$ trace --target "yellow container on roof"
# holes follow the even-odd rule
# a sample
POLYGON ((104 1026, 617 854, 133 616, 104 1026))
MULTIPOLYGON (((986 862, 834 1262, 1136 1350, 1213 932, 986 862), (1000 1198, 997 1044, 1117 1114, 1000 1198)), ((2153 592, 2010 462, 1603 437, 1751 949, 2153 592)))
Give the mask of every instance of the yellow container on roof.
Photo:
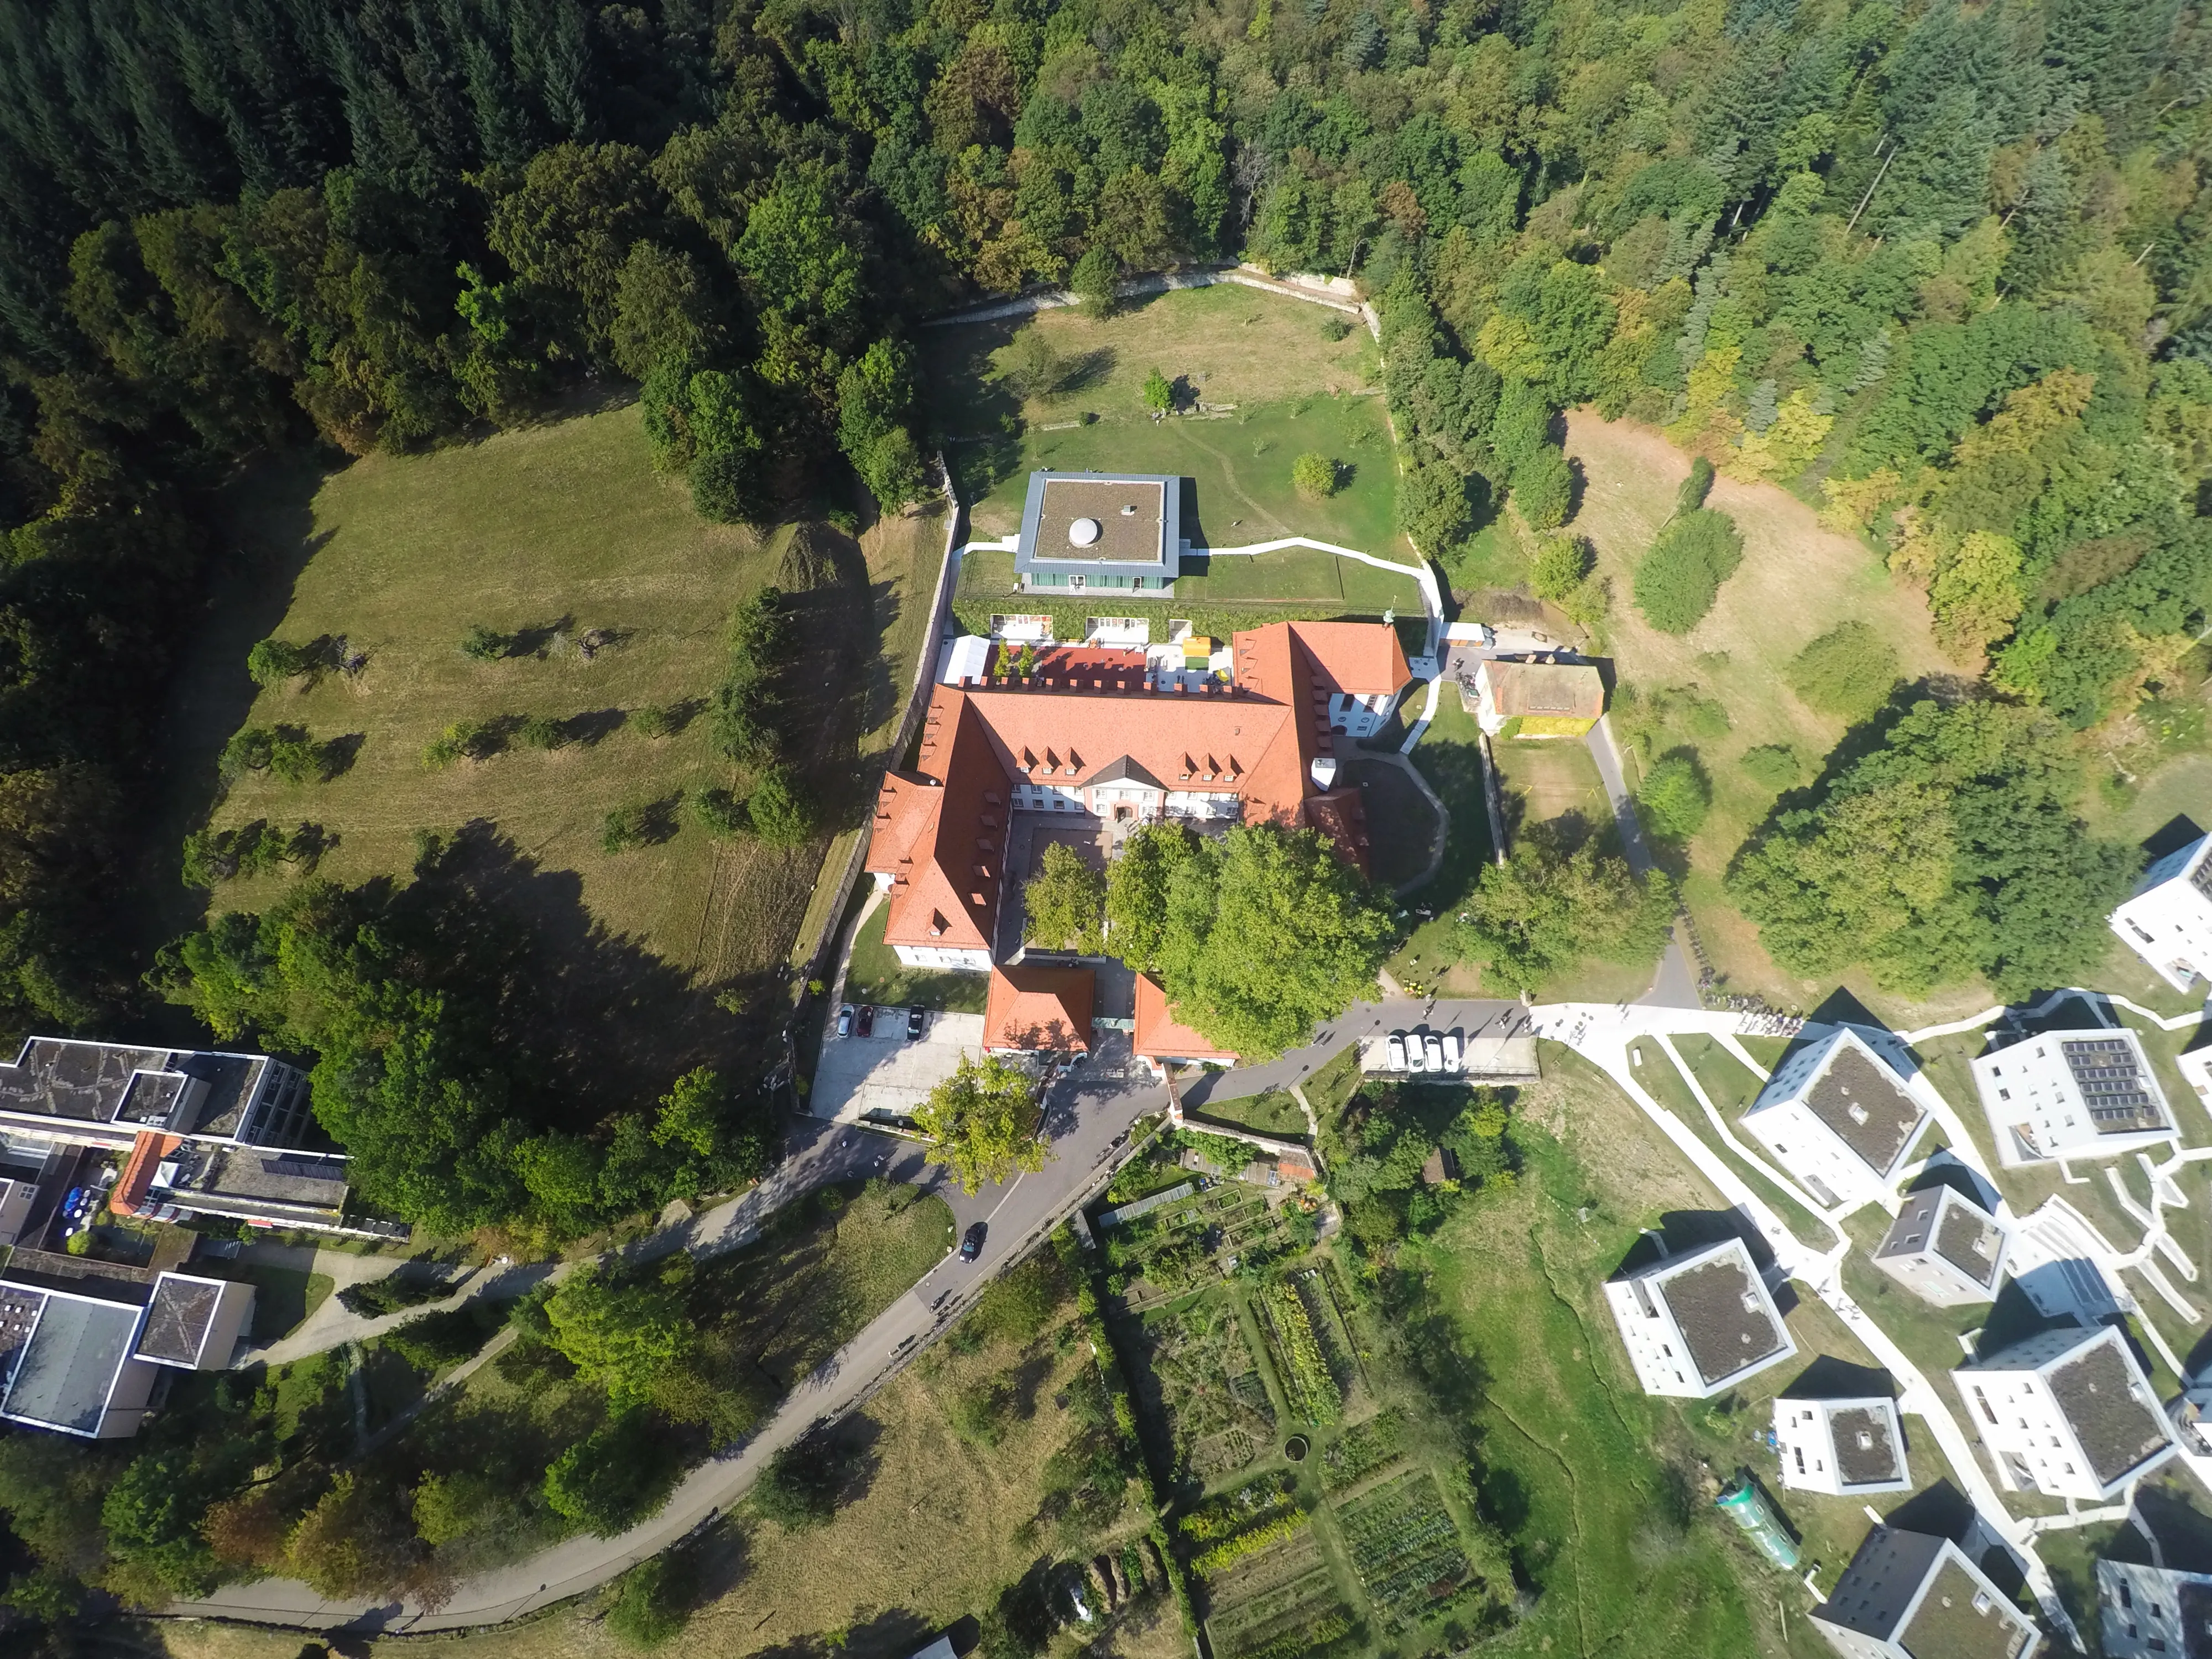
POLYGON ((1212 636, 1188 635, 1182 642, 1186 661, 1203 661, 1210 658, 1218 647, 1212 636))

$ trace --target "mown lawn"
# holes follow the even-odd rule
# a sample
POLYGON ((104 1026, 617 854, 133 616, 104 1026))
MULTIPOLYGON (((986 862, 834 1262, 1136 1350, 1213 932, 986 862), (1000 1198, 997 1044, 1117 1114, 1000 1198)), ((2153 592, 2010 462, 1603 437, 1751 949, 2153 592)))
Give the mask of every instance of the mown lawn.
POLYGON ((983 1012, 988 994, 988 975, 915 969, 902 964, 884 940, 890 912, 888 904, 879 904, 854 934, 842 1000, 855 1005, 868 1003, 900 1006, 918 1006, 939 1011, 978 1013, 983 1012))
MULTIPOLYGON (((340 639, 362 666, 252 692, 237 640, 187 672, 173 725, 217 827, 316 821, 335 839, 320 872, 344 882, 407 872, 421 834, 486 821, 520 860, 560 878, 588 922, 710 982, 763 969, 781 960, 809 908, 824 845, 782 851, 706 834, 680 805, 691 791, 748 781, 714 752, 705 708, 726 665, 726 623, 735 604, 765 583, 795 591, 811 683, 822 688, 808 714, 801 758, 836 828, 856 818, 917 650, 944 538, 941 510, 883 521, 854 539, 819 523, 758 534, 701 520, 681 483, 653 473, 635 405, 601 410, 420 456, 372 455, 322 479, 278 479, 242 503, 237 534, 273 568, 290 572, 289 603, 266 631, 295 643, 340 639), (350 761, 331 781, 295 785, 248 773, 222 798, 213 779, 216 751, 240 724, 304 726, 315 739, 346 738, 350 761), (521 746, 432 770, 423 751, 453 721, 560 721, 567 741, 550 751, 521 746), (599 844, 610 810, 653 803, 662 807, 665 838, 611 855, 599 844), (459 648, 476 624, 515 640, 504 658, 476 661, 459 648), (624 723, 646 705, 674 708, 680 730, 647 738, 624 723)), ((289 872, 223 884, 212 908, 261 908, 292 877, 289 872)))
MULTIPOLYGON (((1528 1618, 1487 1648, 1497 1654, 1702 1659, 1750 1654, 1826 1655, 1830 1650, 1802 1619, 1804 1591, 1754 1553, 1740 1533, 1711 1509, 1700 1462, 1724 1481, 1741 1463, 1761 1476, 1814 1556, 1833 1571, 1864 1529, 1856 1508, 1779 1492, 1771 1458, 1758 1444, 1773 1397, 1817 1352, 1867 1363, 1837 1320, 1808 1297, 1788 1316, 1801 1353, 1737 1391, 1735 1407, 1651 1400, 1638 1389, 1599 1288, 1635 1245, 1639 1227, 1662 1227, 1671 1212, 1716 1210, 1717 1198, 1602 1078, 1547 1045, 1547 1083, 1522 1095, 1514 1131, 1526 1163, 1516 1188, 1490 1190, 1439 1237, 1433 1291, 1471 1352, 1472 1410, 1483 1437, 1482 1490, 1486 1510, 1508 1534, 1520 1570, 1539 1593, 1528 1618), (1776 1610, 1785 1602, 1791 1613, 1785 1642, 1776 1610)), ((1939 1479, 1944 1471, 1915 1464, 1917 1480, 1939 1479)))

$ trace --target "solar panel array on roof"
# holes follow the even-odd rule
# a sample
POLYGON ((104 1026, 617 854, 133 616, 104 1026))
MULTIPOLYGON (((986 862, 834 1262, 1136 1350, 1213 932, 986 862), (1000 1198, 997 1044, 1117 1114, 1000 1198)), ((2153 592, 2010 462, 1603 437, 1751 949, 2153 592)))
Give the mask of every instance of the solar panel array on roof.
POLYGON ((2060 1047, 2091 1118, 2103 1133, 2129 1131, 2142 1126, 2157 1127, 2162 1122, 2132 1046, 2121 1038, 2066 1039, 2060 1047))

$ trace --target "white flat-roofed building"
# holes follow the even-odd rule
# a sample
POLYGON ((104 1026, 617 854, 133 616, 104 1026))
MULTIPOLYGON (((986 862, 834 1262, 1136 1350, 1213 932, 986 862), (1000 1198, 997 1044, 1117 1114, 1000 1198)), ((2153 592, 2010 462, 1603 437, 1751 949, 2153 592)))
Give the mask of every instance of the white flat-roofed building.
POLYGON ((2163 1655, 2172 1659, 2212 1659, 2212 1576, 2107 1559, 2097 1561, 2101 1650, 2106 1659, 2148 1659, 2148 1656, 2163 1655))
POLYGON ((1954 1541, 1944 1538, 1878 1525, 1870 1530, 1828 1599, 1809 1615, 1832 1645, 1849 1659, 2033 1659, 2041 1638, 2034 1625, 1954 1541))
POLYGON ((131 1303, 9 1282, 0 1282, 0 1415, 14 1422, 88 1438, 120 1438, 135 1435, 143 1420, 159 1370, 133 1350, 145 1310, 131 1303))
POLYGON ((1876 1202, 1888 1192, 1929 1120, 1926 1109, 1910 1091, 1896 1064, 1853 1027, 1840 1024, 1785 1056, 1742 1120, 1743 1127, 1763 1145, 1780 1165, 1824 1204, 1876 1202))
POLYGON ((1948 1307, 1992 1302, 1996 1295, 2008 1241, 2008 1229, 1995 1216, 1952 1186, 1936 1185, 1908 1194, 1872 1259, 1875 1265, 1933 1305, 1948 1307))
POLYGON ((167 1272, 157 1279, 133 1349, 137 1357, 151 1362, 185 1370, 210 1370, 226 1369, 251 1319, 256 1295, 252 1284, 167 1272))
POLYGON ((1743 1242, 1732 1238, 1688 1253, 1670 1256, 1604 1285, 1605 1292, 1639 1381, 1648 1395, 1706 1399, 1794 1355, 1795 1345, 1743 1242))
POLYGON ((2108 922, 2114 933, 2176 990, 2188 993, 2198 980, 2212 974, 2212 836, 2203 836, 2149 866, 2133 893, 2112 912, 2108 922))
POLYGON ((1972 1425, 1993 1457, 2000 1480, 2011 1487, 2097 1503, 2110 1499, 2175 1455, 2176 1434, 2117 1327, 2103 1326, 2093 1329, 2062 1328, 2039 1333, 1995 1356, 1952 1372, 1972 1425))
POLYGON ((2124 1026, 2052 1030, 2020 1037, 1972 1059, 1971 1070, 2002 1164, 2012 1167, 2058 1158, 2116 1156, 2178 1139, 2175 1120, 2138 1036, 2124 1026))
POLYGON ((1853 1398, 1796 1398, 1784 1395, 1773 1402, 1773 1431, 1779 1447, 1783 1486, 1844 1498, 1910 1490, 1911 1486, 1900 1420, 1893 1401, 1885 1395, 1853 1398))

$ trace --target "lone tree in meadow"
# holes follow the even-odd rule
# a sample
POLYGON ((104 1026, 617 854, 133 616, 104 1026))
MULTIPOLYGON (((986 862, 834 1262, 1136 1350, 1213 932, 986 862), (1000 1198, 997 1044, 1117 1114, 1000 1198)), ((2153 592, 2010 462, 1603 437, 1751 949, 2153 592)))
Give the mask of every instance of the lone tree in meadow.
POLYGON ((1721 585, 1740 565, 1743 550, 1741 535, 1731 518, 1714 509, 1697 508, 1675 517, 1662 530, 1636 572, 1634 585, 1635 603, 1653 628, 1672 634, 1687 634, 1711 609, 1721 585))
POLYGON ((1341 469, 1336 460, 1318 452, 1308 452, 1298 456, 1292 464, 1291 476, 1294 486, 1301 496, 1312 500, 1324 499, 1334 495, 1340 487, 1341 469))
POLYGON ((1036 1080, 1027 1072, 994 1056, 979 1062, 963 1056, 954 1073, 938 1085, 914 1113, 916 1124, 928 1139, 930 1158, 944 1164, 968 1194, 1006 1180, 1018 1170, 1031 1172, 1042 1170, 1047 1143, 1040 1130, 1036 1080))
POLYGON ((1172 410, 1174 400, 1173 384, 1157 368, 1148 374, 1143 390, 1144 401, 1147 409, 1158 413, 1164 413, 1172 410))

